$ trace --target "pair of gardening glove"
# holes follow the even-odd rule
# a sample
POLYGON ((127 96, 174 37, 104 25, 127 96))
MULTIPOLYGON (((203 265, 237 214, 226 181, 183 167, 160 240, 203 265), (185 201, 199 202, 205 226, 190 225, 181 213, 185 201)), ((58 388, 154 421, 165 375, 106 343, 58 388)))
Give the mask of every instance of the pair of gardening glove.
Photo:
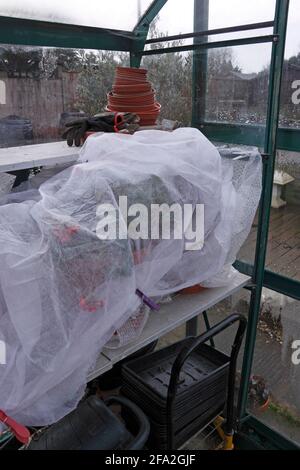
POLYGON ((78 147, 82 144, 86 136, 86 132, 123 132, 133 134, 139 127, 139 122, 140 118, 136 114, 130 113, 107 113, 103 113, 90 117, 85 117, 68 121, 65 126, 66 128, 62 135, 63 140, 67 140, 67 144, 70 146, 74 145, 78 147))

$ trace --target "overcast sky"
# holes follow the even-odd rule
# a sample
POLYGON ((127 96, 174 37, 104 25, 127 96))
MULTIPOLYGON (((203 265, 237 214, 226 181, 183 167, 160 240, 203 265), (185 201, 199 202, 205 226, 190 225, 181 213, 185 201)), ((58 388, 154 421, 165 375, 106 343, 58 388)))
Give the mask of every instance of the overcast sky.
MULTIPOLYGON (((0 0, 0 14, 41 19, 48 19, 94 26, 132 30, 137 20, 137 0, 90 0, 85 4, 80 0, 51 0, 44 4, 39 0, 0 0)), ((210 0, 210 28, 272 20, 276 0, 210 0)), ((193 28, 193 6, 194 0, 169 0, 160 13, 159 29, 170 34, 191 32, 193 28)), ((270 62, 270 45, 262 44, 234 48, 234 56, 236 64, 240 66, 244 72, 257 72, 270 62)), ((286 56, 290 57, 300 51, 300 15, 299 0, 291 0, 286 56)), ((150 4, 152 0, 141 0, 142 11, 150 4)), ((261 30, 257 34, 268 34, 269 30, 261 30)), ((253 35, 253 32, 245 34, 253 35)), ((229 37, 221 36, 225 39, 229 37)))

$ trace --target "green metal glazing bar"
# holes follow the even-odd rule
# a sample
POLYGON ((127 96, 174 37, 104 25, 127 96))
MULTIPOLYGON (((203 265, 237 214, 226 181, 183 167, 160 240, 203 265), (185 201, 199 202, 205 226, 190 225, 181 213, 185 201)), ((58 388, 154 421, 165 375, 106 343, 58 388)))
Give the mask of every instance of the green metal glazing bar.
POLYGON ((130 67, 140 67, 142 57, 136 54, 135 52, 131 51, 130 54, 130 67))
POLYGON ((245 433, 246 438, 250 439, 250 448, 252 451, 256 443, 260 449, 285 450, 299 450, 300 448, 296 443, 286 438, 273 429, 263 423, 253 416, 249 416, 245 423, 241 429, 242 433, 245 433))
MULTIPOLYGON (((265 135, 265 125, 253 124, 244 124, 228 122, 207 122, 197 123, 194 126, 197 127, 210 139, 215 141, 232 143, 246 145, 254 145, 263 148, 265 135)), ((296 128, 278 128, 277 145, 277 149, 300 152, 300 130, 296 128)))
POLYGON ((210 139, 217 142, 235 143, 236 144, 256 146, 263 148, 264 144, 266 127, 263 125, 258 125, 234 123, 214 122, 202 122, 195 125, 210 139))
POLYGON ((138 55, 144 56, 151 55, 156 55, 168 53, 182 52, 191 51, 220 48, 237 46, 255 44, 265 43, 272 42, 276 42, 278 39, 277 35, 264 35, 260 36, 236 39, 208 42, 204 42, 200 44, 192 44, 184 46, 177 46, 164 48, 152 49, 139 52, 138 55))
MULTIPOLYGON (((295 299, 300 301, 300 281, 286 277, 278 273, 275 273, 269 270, 264 270, 264 281, 263 285, 267 288, 275 291, 284 295, 295 299)), ((234 263, 234 267, 240 272, 244 274, 253 277, 253 265, 239 260, 234 263)))
POLYGON ((120 51, 131 51, 135 42, 135 37, 132 32, 75 25, 42 21, 18 18, 0 16, 0 44, 6 44, 27 45, 43 47, 78 48, 96 49, 120 51))
POLYGON ((160 11, 167 2, 167 0, 154 0, 152 2, 139 20, 133 31, 136 32, 142 31, 142 32, 149 27, 151 23, 159 13, 160 11))
POLYGON ((209 30, 207 25, 207 29, 201 29, 197 27, 197 24, 200 24, 200 20, 204 22, 208 25, 208 21, 206 21, 206 17, 208 20, 208 7, 206 8, 203 2, 207 2, 207 0, 195 0, 195 7, 200 3, 200 7, 195 9, 194 18, 194 32, 154 38, 147 39, 146 44, 150 44, 157 43, 174 41, 180 39, 180 40, 198 37, 203 37, 221 34, 235 33, 237 32, 255 30, 259 29, 272 28, 274 25, 274 21, 255 23, 246 24, 237 26, 221 28, 213 29, 209 30), (203 12, 198 13, 198 8, 203 7, 203 12))
POLYGON ((248 396, 248 388, 254 354, 256 336, 260 307, 262 287, 263 287, 265 263, 269 225, 272 194, 273 181, 275 165, 277 132, 279 119, 280 95, 282 72, 284 57, 287 24, 289 7, 289 0, 277 0, 276 5, 274 33, 280 37, 277 42, 273 43, 270 73, 268 105, 264 151, 270 157, 264 161, 263 174, 263 188, 260 206, 256 252, 252 279, 255 286, 251 294, 249 316, 242 371, 242 377, 238 408, 240 420, 245 415, 248 396))
MULTIPOLYGON (((205 120, 206 105, 207 83, 208 57, 208 50, 193 51, 192 87, 192 126, 196 122, 201 122, 205 120)), ((194 0, 194 31, 207 31, 209 27, 209 0, 194 0)), ((194 37, 194 44, 208 43, 208 36, 194 37)))
POLYGON ((144 50, 145 44, 151 23, 159 13, 162 8, 166 4, 167 0, 154 0, 149 6, 138 22, 133 31, 136 40, 130 50, 130 63, 131 67, 139 67, 142 59, 142 56, 138 53, 144 50))
POLYGON ((277 149, 289 151, 300 152, 300 130, 295 128, 279 128, 278 132, 277 143, 277 149))

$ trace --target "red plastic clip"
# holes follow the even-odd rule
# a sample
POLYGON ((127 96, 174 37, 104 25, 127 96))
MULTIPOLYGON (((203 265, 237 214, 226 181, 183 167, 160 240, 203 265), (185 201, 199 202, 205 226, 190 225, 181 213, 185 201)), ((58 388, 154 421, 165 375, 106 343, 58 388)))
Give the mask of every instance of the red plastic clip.
POLYGON ((54 235, 59 239, 61 243, 65 243, 70 241, 73 235, 77 234, 79 229, 77 227, 73 226, 68 226, 70 227, 64 227, 58 228, 53 231, 54 235))
POLYGON ((20 424, 8 416, 1 410, 0 411, 0 421, 4 423, 11 431, 13 433, 17 440, 24 444, 28 444, 30 439, 30 431, 24 426, 20 424))
POLYGON ((114 131, 117 133, 121 131, 119 130, 118 125, 122 124, 124 119, 123 118, 123 114, 117 112, 116 114, 115 112, 114 119, 114 131))
POLYGON ((85 297, 81 297, 79 303, 81 309, 88 312, 93 313, 97 312, 98 310, 104 306, 104 301, 102 300, 88 301, 85 297))

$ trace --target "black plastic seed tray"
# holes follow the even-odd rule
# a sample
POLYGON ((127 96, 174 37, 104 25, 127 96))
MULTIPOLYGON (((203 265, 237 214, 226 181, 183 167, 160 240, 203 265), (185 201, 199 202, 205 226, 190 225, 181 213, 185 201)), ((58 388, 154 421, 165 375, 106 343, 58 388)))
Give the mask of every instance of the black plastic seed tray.
MULTIPOLYGON (((195 349, 183 365, 179 379, 176 397, 174 403, 174 411, 182 405, 190 407, 192 400, 198 401, 201 396, 204 401, 211 389, 217 390, 220 384, 224 385, 228 373, 229 363, 229 357, 208 345, 202 344, 195 349)), ((123 365, 122 372, 123 384, 135 387, 138 393, 147 397, 157 406, 165 409, 169 383, 171 375, 171 371, 176 358, 182 349, 186 341, 184 340, 165 348, 133 360, 123 365)), ((226 387, 223 394, 226 395, 226 387)))
MULTIPOLYGON (((194 418, 203 414, 210 410, 219 409, 223 409, 225 405, 224 387, 217 393, 209 397, 207 400, 203 401, 196 405, 194 404, 190 406, 188 410, 183 413, 176 412, 173 419, 174 427, 176 430, 189 424, 194 418)), ((158 424, 166 426, 167 422, 167 417, 166 413, 162 414, 157 410, 153 408, 150 402, 145 400, 132 390, 126 387, 122 390, 122 394, 134 402, 150 417, 158 424)))
MULTIPOLYGON (((218 414, 224 409, 227 391, 227 384, 229 365, 229 357, 206 344, 202 344, 195 349, 184 363, 179 378, 178 386, 172 409, 172 417, 174 437, 174 443, 176 448, 181 445, 204 426, 212 418, 218 414)), ((147 355, 141 358, 135 359, 125 364, 122 369, 122 393, 139 405, 148 416, 152 424, 149 445, 162 449, 166 449, 168 436, 167 398, 172 368, 178 355, 186 344, 186 339, 159 351, 147 355)))
MULTIPOLYGON (((191 357, 191 361, 187 360, 183 370, 180 374, 179 381, 179 392, 181 391, 180 396, 184 399, 185 394, 189 396, 198 392, 199 390, 199 384, 202 379, 206 381, 207 385, 212 384, 217 382, 220 375, 218 372, 222 372, 222 369, 216 368, 212 370, 212 373, 203 375, 200 377, 194 376, 192 380, 193 369, 195 364, 195 359, 198 360, 198 358, 191 357)), ((123 374, 122 372, 123 379, 128 377, 130 381, 140 384, 143 389, 148 390, 156 396, 158 400, 164 401, 168 389, 170 378, 170 374, 168 370, 166 370, 163 377, 161 371, 158 376, 152 376, 152 385, 146 384, 133 372, 128 373, 124 368, 123 374)), ((226 369, 226 364, 220 368, 226 369)), ((172 368, 173 363, 168 366, 172 368)))
POLYGON ((236 371, 236 363, 238 354, 247 322, 243 316, 238 314, 232 314, 197 338, 189 338, 161 350, 124 364, 122 371, 123 385, 123 392, 134 399, 147 414, 152 424, 148 447, 162 449, 176 449, 189 439, 192 435, 203 429, 215 417, 223 410, 227 401, 226 428, 226 433, 231 434, 234 428, 234 379, 236 371), (231 358, 204 343, 237 322, 239 324, 232 347, 231 358))
MULTIPOLYGON (((193 405, 194 403, 198 404, 206 401, 206 399, 216 394, 221 390, 226 390, 227 380, 227 373, 223 373, 222 377, 218 376, 217 378, 207 380, 205 388, 203 387, 197 387, 197 390, 189 395, 189 400, 181 400, 176 402, 176 409, 177 413, 185 414, 193 405)), ((158 398, 149 390, 142 388, 138 382, 131 377, 123 378, 123 390, 127 390, 132 391, 133 394, 137 395, 138 399, 142 399, 145 403, 149 403, 150 408, 152 408, 154 400, 156 404, 155 410, 159 417, 166 415, 166 398, 163 400, 158 398)))
MULTIPOLYGON (((219 402, 220 397, 216 397, 209 403, 208 410, 202 413, 198 413, 192 412, 188 419, 177 421, 176 422, 174 428, 174 442, 177 449, 180 446, 196 433, 200 431, 215 417, 223 411, 224 406, 223 393, 219 402), (221 402, 221 405, 217 404, 221 402)), ((151 449, 167 449, 167 426, 158 422, 154 419, 150 417, 151 432, 146 446, 151 449)), ((146 413, 148 412, 144 409, 146 413)))
MULTIPOLYGON (((186 442, 193 436, 204 428, 210 422, 223 411, 223 407, 219 407, 215 406, 201 415, 197 417, 187 425, 180 429, 176 431, 174 435, 173 448, 177 449, 186 442)), ((165 425, 161 425, 150 419, 151 432, 147 443, 147 447, 151 449, 159 449, 164 450, 168 449, 167 428, 165 425)))
MULTIPOLYGON (((177 404, 176 409, 176 416, 181 417, 179 416, 185 415, 192 409, 196 408, 195 407, 204 405, 208 399, 216 396, 217 394, 222 393, 225 400, 226 392, 225 394, 227 383, 227 374, 223 379, 219 379, 218 383, 213 387, 208 387, 203 391, 202 389, 200 394, 193 395, 190 400, 177 404)), ((153 398, 140 390, 135 384, 124 383, 122 390, 123 395, 130 396, 135 398, 136 402, 142 403, 145 408, 152 410, 153 408, 153 398)), ((157 415, 157 421, 165 421, 167 412, 166 409, 166 401, 162 404, 155 403, 155 407, 152 413, 157 415)))

